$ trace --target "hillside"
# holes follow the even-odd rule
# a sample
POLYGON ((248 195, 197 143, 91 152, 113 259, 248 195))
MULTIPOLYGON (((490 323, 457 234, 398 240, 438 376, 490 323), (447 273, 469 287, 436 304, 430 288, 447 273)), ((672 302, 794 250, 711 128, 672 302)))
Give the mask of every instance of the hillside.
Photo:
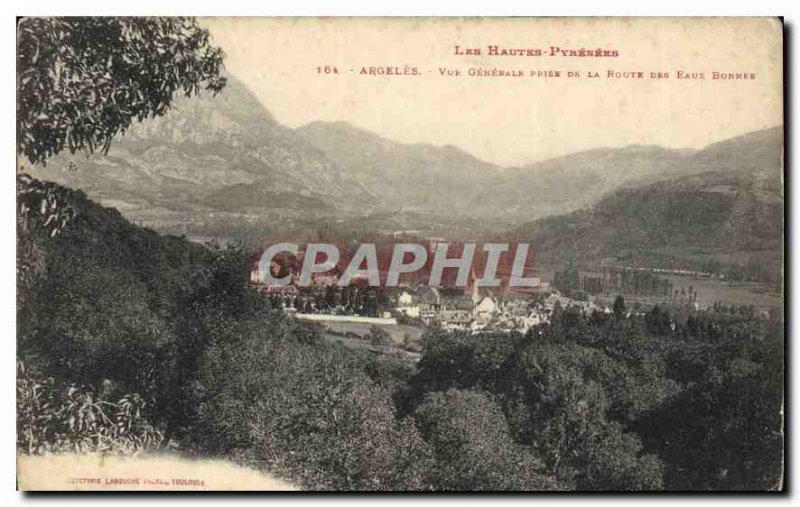
POLYGON ((711 269, 716 264, 754 264, 769 272, 769 279, 780 280, 783 239, 783 200, 780 163, 782 133, 781 129, 770 129, 709 146, 691 157, 689 164, 698 169, 712 169, 701 173, 643 186, 618 190, 595 205, 566 215, 535 221, 519 228, 520 235, 532 241, 542 262, 557 263, 571 258, 584 265, 595 263, 604 258, 615 258, 622 263, 655 267, 689 267, 711 269))
POLYGON ((17 226, 17 448, 20 453, 39 456, 73 452, 136 455, 155 453, 168 460, 170 469, 155 477, 128 470, 126 477, 205 479, 210 490, 234 487, 203 466, 195 467, 196 476, 177 475, 184 467, 173 450, 195 457, 215 458, 217 474, 232 471, 235 462, 255 469, 236 474, 250 488, 277 488, 355 490, 367 489, 388 490, 421 489, 426 472, 424 443, 411 421, 398 422, 388 386, 408 374, 404 364, 324 341, 317 328, 271 310, 267 300, 248 287, 249 251, 208 248, 131 224, 118 211, 95 204, 83 193, 21 175, 17 179, 18 203, 17 226))
POLYGON ((346 168, 349 178, 368 189, 381 200, 381 209, 388 210, 451 212, 470 215, 482 211, 487 211, 497 206, 497 201, 489 194, 485 194, 486 188, 500 176, 498 166, 480 160, 453 146, 435 146, 427 144, 404 144, 390 141, 370 132, 356 128, 344 122, 315 122, 297 129, 300 135, 341 167, 346 168))

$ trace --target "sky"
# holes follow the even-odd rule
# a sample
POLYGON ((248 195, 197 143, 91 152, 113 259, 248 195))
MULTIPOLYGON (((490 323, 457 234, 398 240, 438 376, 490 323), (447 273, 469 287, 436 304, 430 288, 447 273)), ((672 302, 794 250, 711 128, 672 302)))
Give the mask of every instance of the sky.
POLYGON ((759 19, 636 20, 570 19, 302 19, 204 18, 199 22, 210 30, 213 42, 224 48, 226 70, 245 83, 277 120, 293 129, 313 121, 344 121, 397 142, 454 145, 477 157, 501 165, 516 166, 592 148, 640 144, 695 149, 737 135, 782 124, 782 31, 778 21, 759 19), (617 52, 617 57, 550 56, 552 46, 563 50, 598 49, 617 52), (492 45, 502 48, 540 49, 541 56, 500 56, 486 54, 492 45), (470 70, 520 71, 524 77, 469 77, 470 70), (712 80, 712 72, 754 74, 755 80, 712 80), (410 71, 411 75, 369 75, 369 67, 410 71), (456 55, 456 48, 481 48, 481 55, 456 55), (530 72, 560 71, 561 77, 531 77, 530 72), (678 70, 689 76, 703 74, 704 79, 677 79, 678 70), (461 72, 458 76, 440 75, 442 69, 461 72), (657 72, 669 73, 669 79, 650 78, 657 72), (643 80, 623 76, 643 71, 643 80), (579 77, 566 77, 569 71, 579 73, 579 77), (338 72, 325 72, 326 65, 338 72))

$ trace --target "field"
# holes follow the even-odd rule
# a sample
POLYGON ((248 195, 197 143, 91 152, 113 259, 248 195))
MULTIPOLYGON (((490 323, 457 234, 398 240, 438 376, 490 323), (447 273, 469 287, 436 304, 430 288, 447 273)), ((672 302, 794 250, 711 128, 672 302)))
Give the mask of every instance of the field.
POLYGON ((783 304, 781 294, 776 292, 768 286, 764 284, 749 282, 738 282, 732 285, 724 281, 712 279, 699 279, 677 276, 666 276, 673 284, 673 290, 687 289, 691 286, 698 294, 697 300, 701 307, 712 306, 716 300, 728 305, 751 305, 759 309, 767 309, 773 307, 779 307, 783 304))
POLYGON ((404 341, 404 335, 409 334, 412 343, 418 344, 423 332, 422 328, 402 324, 392 325, 380 325, 364 323, 350 322, 334 322, 328 321, 321 324, 331 332, 340 335, 345 335, 351 333, 363 338, 370 333, 370 329, 374 326, 387 331, 391 336, 394 344, 398 346, 402 346, 404 341))
MULTIPOLYGON (((712 278, 702 278, 686 276, 658 274, 658 276, 669 280, 672 284, 672 290, 684 291, 688 293, 690 287, 698 294, 697 301, 701 308, 713 306, 716 301, 726 305, 750 305, 760 310, 766 310, 782 306, 782 295, 776 287, 764 283, 748 282, 738 282, 731 284, 723 280, 712 278)), ((658 302, 659 298, 637 297, 633 295, 624 294, 626 301, 634 302, 638 300, 645 304, 652 304, 658 302)), ((544 281, 552 281, 553 273, 548 271, 542 275, 544 281)), ((590 271, 581 273, 593 276, 601 276, 599 272, 590 271)), ((600 297, 601 301, 608 303, 613 301, 613 297, 600 297)))

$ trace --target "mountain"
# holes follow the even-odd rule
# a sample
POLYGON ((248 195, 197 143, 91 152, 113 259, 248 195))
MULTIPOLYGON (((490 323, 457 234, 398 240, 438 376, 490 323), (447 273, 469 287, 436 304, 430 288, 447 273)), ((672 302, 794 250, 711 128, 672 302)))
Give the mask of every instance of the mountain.
POLYGON ((393 142, 344 122, 315 122, 297 129, 299 134, 339 166, 347 169, 349 177, 355 182, 363 186, 380 199, 382 209, 389 210, 453 212, 461 214, 471 214, 498 205, 485 192, 486 187, 499 177, 500 167, 480 160, 453 146, 436 146, 428 144, 405 144, 393 142))
POLYGON ((31 172, 34 176, 84 190, 92 198, 116 207, 135 220, 142 218, 158 227, 160 218, 173 216, 185 221, 187 212, 199 216, 218 210, 237 210, 243 208, 263 214, 286 207, 286 196, 290 196, 295 209, 304 199, 311 203, 309 210, 321 208, 314 203, 334 203, 346 211, 351 195, 361 195, 361 202, 369 202, 370 198, 361 187, 355 186, 345 171, 330 161, 294 131, 278 123, 242 83, 231 77, 224 90, 216 96, 204 95, 190 99, 178 98, 166 115, 136 124, 113 144, 107 155, 97 154, 90 156, 61 154, 49 161, 46 167, 34 167, 31 172), (241 187, 269 190, 264 193, 250 192, 248 198, 241 202, 241 187))
POLYGON ((700 173, 642 186, 617 190, 594 205, 566 215, 551 217, 531 222, 517 229, 520 237, 533 242, 540 262, 556 264, 570 260, 586 265, 607 258, 615 258, 619 263, 654 267, 707 268, 717 263, 756 263, 774 279, 780 279, 783 239, 783 198, 781 165, 782 145, 782 129, 768 129, 711 145, 691 156, 687 163, 700 173))
POLYGON ((108 154, 90 156, 62 154, 30 172, 36 177, 83 190, 93 199, 122 211, 130 220, 167 232, 217 237, 248 232, 262 237, 266 232, 281 229, 312 231, 333 226, 345 231, 401 228, 480 231, 513 228, 542 217, 566 213, 590 206, 614 191, 710 171, 733 172, 752 171, 761 164, 773 162, 782 134, 778 131, 765 131, 718 143, 698 152, 637 145, 589 150, 520 167, 505 168, 480 160, 457 147, 397 143, 343 122, 315 122, 295 130, 279 124, 243 84, 232 77, 220 95, 177 99, 168 114, 136 124, 113 144, 108 154))

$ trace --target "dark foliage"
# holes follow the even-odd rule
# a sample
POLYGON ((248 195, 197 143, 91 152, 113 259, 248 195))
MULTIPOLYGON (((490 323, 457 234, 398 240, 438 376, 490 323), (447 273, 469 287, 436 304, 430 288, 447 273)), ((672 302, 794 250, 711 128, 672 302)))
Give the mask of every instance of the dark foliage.
POLYGON ((766 319, 750 316, 705 313, 686 315, 656 307, 645 318, 625 318, 621 311, 613 318, 562 311, 550 325, 538 327, 525 336, 509 335, 442 333, 425 335, 419 371, 395 397, 405 413, 414 413, 431 394, 465 389, 486 392, 500 405, 516 442, 529 447, 544 465, 543 471, 567 485, 582 490, 637 490, 666 488, 676 490, 759 490, 779 488, 782 468, 783 336, 780 317, 766 319))
POLYGON ((106 152, 115 136, 126 131, 132 122, 163 114, 169 109, 174 94, 195 95, 203 88, 215 93, 223 88, 226 79, 221 76, 223 50, 209 45, 209 33, 190 19, 178 18, 73 17, 69 18, 23 18, 18 26, 17 67, 18 87, 17 128, 18 150, 33 163, 40 163, 63 150, 93 152, 96 148, 106 152))
POLYGON ((457 491, 543 491, 564 489, 557 481, 543 474, 544 466, 531 451, 515 442, 510 433, 502 410, 485 392, 450 389, 444 392, 439 391, 427 394, 413 415, 423 435, 433 448, 436 460, 431 479, 438 489, 457 491))
POLYGON ((191 439, 198 448, 222 454, 242 456, 248 462, 267 464, 271 470, 282 471, 312 489, 369 490, 425 489, 430 487, 426 480, 430 451, 411 421, 396 419, 389 391, 369 378, 362 362, 352 356, 347 349, 304 343, 297 338, 303 331, 293 319, 277 314, 265 317, 252 317, 246 320, 222 321, 215 331, 216 341, 204 354, 199 377, 193 393, 197 409, 191 439))
MULTIPOLYGON (((582 315, 568 308, 557 311, 551 323, 522 334, 429 333, 423 336, 422 357, 416 368, 324 341, 319 330, 274 310, 247 285, 248 257, 240 247, 207 248, 137 227, 75 192, 21 177, 20 253, 36 257, 20 280, 18 352, 32 371, 45 372, 57 386, 81 385, 87 411, 100 392, 103 400, 140 399, 140 424, 199 454, 225 456, 284 475, 309 489, 364 490, 650 490, 758 490, 780 488, 782 445, 783 334, 781 316, 767 319, 746 313, 688 313, 657 306, 643 317, 627 317, 621 307, 614 315, 582 315)), ((85 437, 62 428, 37 432, 37 447, 60 449, 85 437)), ((31 396, 21 396, 22 414, 37 413, 31 396)))
POLYGON ((52 377, 44 378, 28 370, 22 361, 17 361, 17 448, 28 454, 43 454, 61 452, 104 452, 128 454, 145 450, 160 449, 164 436, 143 417, 143 410, 146 404, 138 395, 123 395, 116 401, 110 401, 101 396, 114 396, 112 387, 106 385, 103 393, 95 393, 81 386, 58 386, 52 377))

